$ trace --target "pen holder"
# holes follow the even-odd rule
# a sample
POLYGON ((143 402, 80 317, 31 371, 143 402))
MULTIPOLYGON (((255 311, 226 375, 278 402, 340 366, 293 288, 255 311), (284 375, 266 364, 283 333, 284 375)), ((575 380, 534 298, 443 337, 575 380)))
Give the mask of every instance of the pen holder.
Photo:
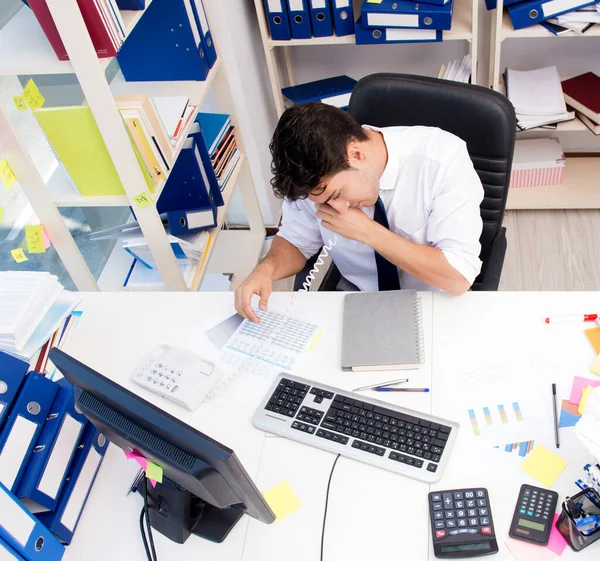
MULTIPOLYGON (((597 541, 600 540, 600 527, 590 534, 586 535, 582 534, 577 527, 575 521, 563 505, 561 513, 557 521, 556 526, 559 531, 573 550, 580 551, 597 541)), ((588 488, 571 497, 572 501, 577 501, 590 491, 588 488)))

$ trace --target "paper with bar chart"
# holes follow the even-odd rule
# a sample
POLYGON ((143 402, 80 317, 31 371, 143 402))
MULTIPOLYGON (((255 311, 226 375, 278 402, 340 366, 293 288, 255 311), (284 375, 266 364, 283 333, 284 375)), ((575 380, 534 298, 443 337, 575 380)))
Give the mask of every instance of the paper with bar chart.
POLYGON ((505 447, 506 451, 518 450, 525 455, 529 447, 528 443, 535 439, 536 426, 533 421, 533 415, 527 414, 530 409, 523 400, 505 400, 498 403, 470 407, 467 411, 468 420, 467 424, 469 432, 473 438, 490 445, 505 447))

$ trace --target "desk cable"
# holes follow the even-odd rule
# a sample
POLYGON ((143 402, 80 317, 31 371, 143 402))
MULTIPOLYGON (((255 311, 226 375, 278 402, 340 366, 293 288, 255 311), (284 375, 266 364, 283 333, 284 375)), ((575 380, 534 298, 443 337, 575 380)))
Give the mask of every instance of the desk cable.
POLYGON ((328 481, 326 495, 324 512, 322 530, 321 540, 320 555, 320 561, 323 561, 324 540, 326 523, 327 515, 330 486, 333 474, 337 463, 340 457, 338 453, 332 466, 328 481))
POLYGON ((150 524, 148 502, 148 495, 147 490, 148 480, 144 477, 143 493, 142 493, 144 500, 144 504, 140 513, 139 524, 142 541, 146 552, 147 561, 158 561, 154 544, 152 533, 152 529, 150 524), (146 528, 144 528, 144 521, 146 524, 146 528), (147 528, 147 535, 146 536, 146 530, 147 528))

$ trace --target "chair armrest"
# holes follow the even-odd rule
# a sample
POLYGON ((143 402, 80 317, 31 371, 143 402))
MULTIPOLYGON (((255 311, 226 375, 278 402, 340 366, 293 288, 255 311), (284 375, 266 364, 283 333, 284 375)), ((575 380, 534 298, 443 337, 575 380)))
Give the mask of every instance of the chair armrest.
POLYGON ((506 252, 507 248, 506 230, 503 226, 495 237, 482 271, 473 284, 470 290, 477 291, 497 291, 499 284, 506 252))

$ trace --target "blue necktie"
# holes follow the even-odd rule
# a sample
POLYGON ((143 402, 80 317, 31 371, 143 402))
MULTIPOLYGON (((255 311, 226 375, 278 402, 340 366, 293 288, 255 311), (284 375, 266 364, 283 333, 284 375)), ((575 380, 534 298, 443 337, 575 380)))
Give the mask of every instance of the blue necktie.
MULTIPOLYGON (((379 291, 400 290, 400 286, 397 267, 380 254, 375 251, 375 256, 377 268, 379 291)), ((380 197, 378 197, 375 207, 374 214, 374 221, 389 230, 389 225, 384 205, 380 197)))

